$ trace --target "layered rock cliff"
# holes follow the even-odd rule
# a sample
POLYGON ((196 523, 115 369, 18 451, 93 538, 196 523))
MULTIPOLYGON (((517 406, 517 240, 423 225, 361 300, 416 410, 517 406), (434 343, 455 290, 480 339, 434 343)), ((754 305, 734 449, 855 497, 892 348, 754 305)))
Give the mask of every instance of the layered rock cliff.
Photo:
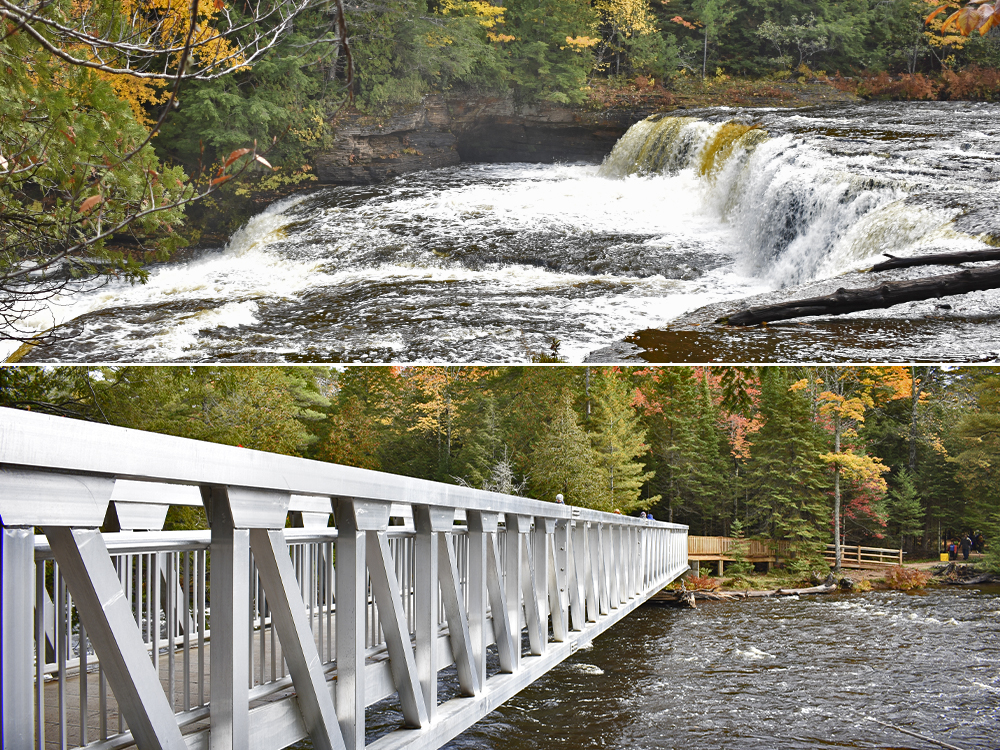
POLYGON ((313 165, 320 182, 364 184, 383 181, 403 173, 452 165, 462 162, 516 162, 601 161, 631 124, 647 116, 650 112, 611 110, 594 112, 553 104, 517 105, 511 97, 448 98, 432 94, 410 110, 382 119, 356 114, 343 115, 336 124, 337 136, 332 150, 313 159, 313 165))

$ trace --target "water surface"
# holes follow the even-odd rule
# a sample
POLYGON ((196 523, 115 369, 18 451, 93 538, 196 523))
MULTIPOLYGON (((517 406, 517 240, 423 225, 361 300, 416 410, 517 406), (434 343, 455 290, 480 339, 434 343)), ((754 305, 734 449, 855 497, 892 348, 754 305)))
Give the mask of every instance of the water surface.
MULTIPOLYGON (((789 295, 809 284, 870 265, 884 252, 902 255, 986 247, 995 228, 1000 164, 1000 105, 937 102, 834 105, 796 110, 718 109, 640 123, 625 135, 605 165, 469 164, 405 176, 375 187, 332 187, 280 202, 253 219, 223 248, 205 252, 189 261, 156 266, 145 286, 114 283, 52 305, 30 320, 37 332, 62 322, 58 344, 36 348, 24 361, 284 361, 377 362, 522 361, 554 349, 567 361, 580 361, 592 350, 643 329, 660 328, 697 307, 763 293, 789 295)), ((990 332, 1000 314, 1000 295, 985 293, 977 304, 972 329, 943 358, 969 361, 989 358, 996 347, 990 332)), ((954 343, 917 307, 902 313, 914 323, 930 360, 938 344, 954 343)), ((790 359, 833 361, 857 357, 834 341, 791 352, 790 359)), ((914 360, 913 348, 891 346, 904 339, 889 332, 883 359, 914 360)), ((898 317, 892 310, 873 314, 875 319, 898 317)))

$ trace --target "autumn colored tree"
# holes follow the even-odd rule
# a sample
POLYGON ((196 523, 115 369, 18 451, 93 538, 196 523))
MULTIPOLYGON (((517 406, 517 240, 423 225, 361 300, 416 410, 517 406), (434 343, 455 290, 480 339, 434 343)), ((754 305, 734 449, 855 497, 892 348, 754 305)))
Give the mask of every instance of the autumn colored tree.
POLYGON ((82 0, 71 3, 3 2, 0 6, 0 66, 6 72, 0 82, 0 323, 7 338, 26 339, 38 334, 20 324, 51 298, 78 289, 80 276, 94 284, 115 276, 141 282, 146 277, 141 265, 148 258, 163 258, 178 245, 175 228, 182 221, 183 207, 227 180, 256 160, 267 164, 251 143, 229 155, 209 184, 197 193, 181 169, 161 165, 153 150, 152 140, 177 102, 184 81, 215 78, 254 63, 268 51, 313 0, 257 0, 234 12, 220 0, 82 0), (124 232, 141 249, 125 252, 110 243, 124 232))

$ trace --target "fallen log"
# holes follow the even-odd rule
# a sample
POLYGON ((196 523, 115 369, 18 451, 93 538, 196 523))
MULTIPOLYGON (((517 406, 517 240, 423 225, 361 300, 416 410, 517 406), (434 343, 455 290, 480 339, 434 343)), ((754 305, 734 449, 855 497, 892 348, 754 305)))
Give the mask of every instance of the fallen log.
POLYGON ((956 273, 934 276, 916 280, 886 282, 876 287, 856 289, 839 289, 832 294, 771 305, 754 307, 717 319, 716 323, 734 326, 746 326, 801 317, 821 315, 840 315, 863 310, 884 308, 903 303, 991 289, 1000 288, 1000 264, 984 268, 968 269, 956 273))
POLYGON ((894 256, 888 253, 882 254, 890 260, 880 262, 871 267, 871 271, 876 272, 901 268, 929 265, 956 265, 968 262, 978 262, 996 260, 1000 260, 1000 249, 996 248, 985 250, 930 254, 922 256, 910 257, 902 257, 894 256))
POLYGON ((833 593, 838 587, 836 583, 830 583, 806 588, 788 589, 779 588, 772 590, 750 591, 722 591, 710 589, 702 589, 688 590, 684 589, 672 590, 664 590, 651 597, 649 601, 653 603, 678 605, 685 605, 692 608, 696 608, 696 601, 730 601, 743 600, 751 598, 777 598, 791 596, 833 593))

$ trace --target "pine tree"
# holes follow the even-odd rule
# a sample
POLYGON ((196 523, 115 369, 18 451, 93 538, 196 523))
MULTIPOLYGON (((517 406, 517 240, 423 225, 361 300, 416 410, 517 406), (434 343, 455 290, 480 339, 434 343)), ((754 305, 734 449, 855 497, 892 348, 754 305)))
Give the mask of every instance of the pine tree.
POLYGON ((531 454, 529 476, 532 495, 538 499, 553 500, 557 494, 562 494, 567 504, 589 507, 599 507, 599 477, 595 461, 596 457, 588 436, 581 426, 573 402, 572 394, 565 390, 546 428, 531 454))
POLYGON ((626 513, 653 505, 660 497, 641 498, 643 484, 653 477, 653 472, 644 472, 644 465, 635 460, 647 452, 648 446, 645 441, 645 429, 633 405, 635 391, 616 367, 600 372, 591 390, 595 393, 596 408, 592 420, 591 440, 596 454, 596 464, 600 477, 598 507, 605 510, 616 510, 626 513))
POLYGON ((810 403, 799 393, 791 390, 793 381, 787 368, 768 367, 761 370, 761 415, 764 423, 757 435, 749 470, 749 481, 753 489, 752 508, 756 513, 752 519, 757 532, 772 538, 790 540, 793 558, 789 566, 794 570, 803 571, 821 563, 821 552, 830 538, 828 494, 831 483, 821 456, 826 449, 822 434, 810 418, 810 403))
POLYGON ((923 530, 923 521, 924 511, 922 507, 914 476, 907 468, 901 468, 898 474, 896 486, 889 494, 889 504, 890 526, 899 540, 900 548, 904 547, 905 537, 920 534, 923 530))

